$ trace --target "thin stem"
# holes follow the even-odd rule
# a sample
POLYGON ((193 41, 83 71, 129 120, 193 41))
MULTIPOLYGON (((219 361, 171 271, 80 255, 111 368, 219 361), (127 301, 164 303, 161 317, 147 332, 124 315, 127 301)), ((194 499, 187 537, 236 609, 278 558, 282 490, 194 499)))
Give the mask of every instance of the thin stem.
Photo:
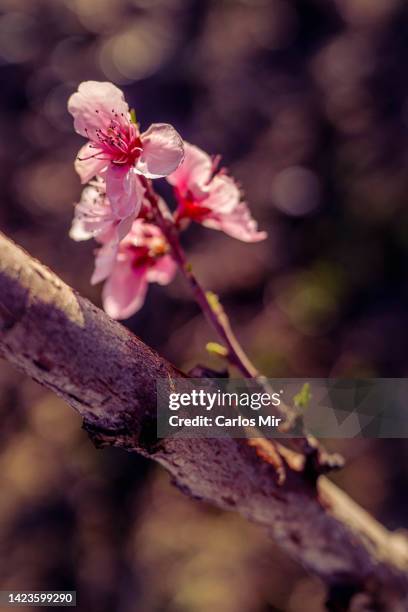
POLYGON ((258 378, 260 374, 244 352, 231 328, 228 317, 215 295, 206 293, 193 272, 179 241, 177 230, 170 212, 166 209, 164 214, 164 202, 160 202, 149 181, 145 180, 146 196, 152 207, 154 217, 157 224, 160 228, 168 241, 173 256, 178 265, 181 272, 191 288, 195 299, 209 322, 214 328, 225 345, 227 352, 226 357, 230 363, 238 369, 245 378, 258 378))
MULTIPOLYGON (((146 197, 151 205, 154 220, 165 236, 181 272, 191 288, 196 301, 210 323, 216 331, 228 350, 225 356, 229 363, 237 368, 245 378, 256 379, 266 391, 272 393, 273 391, 268 382, 257 370, 244 351, 231 328, 229 319, 218 299, 215 295, 205 291, 194 274, 179 241, 179 233, 173 218, 166 204, 154 191, 150 181, 143 178, 143 183, 146 188, 146 197)), ((299 420, 291 408, 281 401, 279 411, 283 418, 286 432, 300 425, 299 438, 291 440, 296 448, 313 462, 312 470, 317 474, 343 466, 343 460, 337 453, 329 454, 312 435, 308 434, 304 428, 303 419, 299 420)), ((282 462, 280 457, 285 448, 278 444, 279 453, 269 457, 282 477, 282 462)), ((284 455, 288 461, 286 451, 284 455)), ((269 447, 270 453, 274 450, 269 447)))

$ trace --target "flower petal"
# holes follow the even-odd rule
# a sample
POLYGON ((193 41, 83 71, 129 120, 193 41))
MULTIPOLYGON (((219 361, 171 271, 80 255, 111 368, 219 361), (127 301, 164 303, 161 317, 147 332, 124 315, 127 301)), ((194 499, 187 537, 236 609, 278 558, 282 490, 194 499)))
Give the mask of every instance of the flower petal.
POLYGON ((176 263, 170 255, 164 255, 158 259, 154 266, 149 269, 147 275, 147 280, 150 282, 155 282, 161 285, 166 285, 170 283, 173 279, 175 275, 177 268, 176 263))
POLYGON ((104 280, 109 277, 114 267, 118 251, 118 244, 117 240, 112 240, 107 242, 100 248, 96 252, 94 273, 91 278, 91 284, 93 285, 103 281, 104 280))
POLYGON ((136 163, 136 171, 148 178, 158 178, 166 176, 175 171, 183 160, 183 142, 177 131, 170 124, 152 124, 148 130, 140 136, 143 146, 142 154, 136 163))
POLYGON ((116 229, 118 242, 122 241, 129 233, 131 231, 132 225, 134 221, 135 215, 133 214, 121 220, 118 224, 116 229))
POLYGON ((115 166, 111 164, 105 173, 107 194, 108 198, 111 203, 114 214, 119 218, 123 219, 133 215, 134 218, 139 212, 141 208, 145 190, 136 172, 132 169, 115 166))
POLYGON ((101 150, 94 148, 91 143, 87 142, 79 151, 75 163, 75 169, 80 177, 82 183, 84 184, 90 181, 95 176, 101 172, 107 165, 107 161, 99 158, 104 154, 101 150))
POLYGON ((68 110, 74 118, 74 127, 76 132, 92 140, 97 140, 97 130, 101 130, 105 131, 113 120, 123 125, 129 124, 129 109, 124 97, 123 92, 111 83, 107 82, 85 81, 80 84, 77 92, 72 95, 68 101, 68 110))
POLYGON ((172 185, 176 187, 183 196, 190 190, 194 195, 201 195, 202 191, 210 180, 212 171, 212 161, 209 155, 199 148, 184 141, 184 159, 178 169, 167 177, 167 181, 172 185))
POLYGON ((208 196, 202 203, 202 205, 217 213, 226 214, 231 212, 236 209, 240 201, 241 195, 239 188, 233 179, 226 175, 221 174, 214 176, 208 187, 208 196))
POLYGON ((70 236, 73 240, 80 241, 89 239, 108 232, 115 222, 111 207, 106 199, 104 195, 104 183, 100 180, 92 185, 88 185, 82 192, 80 202, 76 204, 74 216, 70 232, 70 236))
POLYGON ((116 263, 109 278, 104 286, 102 296, 104 311, 114 319, 126 319, 139 310, 143 305, 145 298, 148 284, 146 276, 146 267, 134 269, 128 261, 116 263))
POLYGON ((93 237, 93 233, 87 230, 83 220, 75 216, 72 222, 71 228, 69 234, 70 238, 75 241, 83 241, 91 239, 93 237))
POLYGON ((219 230, 224 232, 232 237, 245 242, 257 242, 267 238, 267 233, 264 231, 258 231, 257 226, 257 222, 253 219, 245 202, 240 202, 238 206, 230 214, 211 214, 202 221, 203 225, 209 228, 219 230))

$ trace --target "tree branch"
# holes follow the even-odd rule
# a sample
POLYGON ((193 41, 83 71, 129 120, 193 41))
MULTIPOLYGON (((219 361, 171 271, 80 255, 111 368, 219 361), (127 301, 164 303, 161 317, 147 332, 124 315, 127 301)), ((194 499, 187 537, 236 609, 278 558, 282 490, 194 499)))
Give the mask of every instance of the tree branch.
POLYGON ((406 610, 408 605, 408 545, 403 535, 389 532, 326 478, 320 477, 317 485, 306 480, 305 475, 289 470, 284 486, 277 486, 273 465, 268 461, 268 450, 246 440, 228 439, 156 440, 156 379, 162 377, 175 378, 185 376, 128 331, 66 285, 54 274, 0 234, 0 354, 39 383, 51 389, 82 415, 85 427, 96 444, 118 446, 150 457, 165 467, 172 475, 177 486, 190 496, 205 500, 222 508, 235 511, 268 529, 279 544, 309 571, 319 575, 328 585, 330 590, 329 609, 345 610, 353 597, 354 606, 363 606, 362 598, 369 598, 369 606, 377 605, 383 610, 406 610), (338 607, 343 598, 344 607, 338 607))

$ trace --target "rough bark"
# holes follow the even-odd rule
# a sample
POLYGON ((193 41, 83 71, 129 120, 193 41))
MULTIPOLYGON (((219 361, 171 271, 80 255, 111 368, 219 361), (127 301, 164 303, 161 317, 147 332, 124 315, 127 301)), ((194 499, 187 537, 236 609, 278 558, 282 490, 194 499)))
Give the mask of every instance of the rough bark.
POLYGON ((176 378, 184 375, 128 331, 66 285, 53 273, 0 234, 0 354, 39 383, 51 389, 82 415, 85 427, 97 444, 110 444, 143 454, 163 465, 171 474, 177 486, 190 496, 205 500, 222 508, 235 511, 266 528, 288 553, 308 570, 320 576, 329 586, 329 609, 346 609, 351 600, 355 609, 407 610, 408 606, 408 545, 403 535, 389 532, 326 478, 320 477, 316 487, 301 474, 289 471, 284 486, 277 486, 274 468, 268 461, 266 454, 242 439, 156 440, 156 381, 158 377, 176 378))

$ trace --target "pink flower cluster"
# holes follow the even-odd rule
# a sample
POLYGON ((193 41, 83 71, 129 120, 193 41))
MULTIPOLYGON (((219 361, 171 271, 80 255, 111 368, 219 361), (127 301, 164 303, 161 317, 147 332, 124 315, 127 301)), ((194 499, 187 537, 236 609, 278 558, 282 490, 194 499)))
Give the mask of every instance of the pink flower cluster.
POLYGON ((100 246, 96 252, 95 269, 91 283, 105 282, 103 293, 103 305, 109 315, 118 319, 128 318, 143 305, 149 282, 168 284, 174 276, 176 268, 169 245, 162 231, 155 223, 146 189, 150 187, 150 179, 165 177, 173 187, 177 207, 173 215, 174 228, 181 232, 192 220, 212 229, 221 230, 233 237, 246 242, 255 242, 266 238, 266 232, 259 232, 236 183, 224 170, 217 171, 217 165, 212 158, 199 148, 184 142, 174 128, 167 124, 153 124, 142 133, 120 90, 111 83, 90 81, 82 83, 68 101, 68 110, 73 115, 75 130, 88 140, 81 149, 74 165, 83 183, 88 183, 76 208, 70 235, 74 240, 96 239, 100 246))

